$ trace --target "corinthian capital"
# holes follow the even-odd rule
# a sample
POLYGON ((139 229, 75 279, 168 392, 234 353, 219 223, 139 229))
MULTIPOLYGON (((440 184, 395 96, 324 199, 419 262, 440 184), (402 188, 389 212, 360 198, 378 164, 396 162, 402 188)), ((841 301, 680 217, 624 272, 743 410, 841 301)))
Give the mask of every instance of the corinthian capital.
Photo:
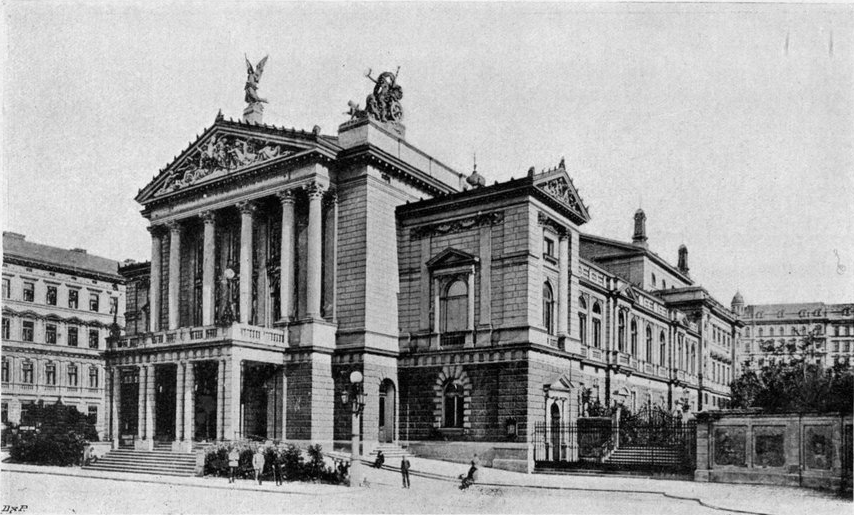
POLYGON ((289 189, 285 189, 276 193, 276 195, 279 199, 282 204, 293 204, 295 201, 295 196, 293 190, 289 189))
POLYGON ((176 220, 171 220, 165 224, 168 228, 171 233, 180 233, 182 227, 180 221, 176 220))
POLYGON ((199 217, 203 220, 204 224, 214 224, 216 219, 215 211, 204 211, 199 214, 199 217))
POLYGON ((254 202, 248 201, 237 202, 236 206, 239 210, 241 214, 252 214, 257 210, 257 206, 254 202))
POLYGON ((321 198, 325 190, 322 185, 317 182, 313 182, 305 187, 307 193, 310 198, 321 198))

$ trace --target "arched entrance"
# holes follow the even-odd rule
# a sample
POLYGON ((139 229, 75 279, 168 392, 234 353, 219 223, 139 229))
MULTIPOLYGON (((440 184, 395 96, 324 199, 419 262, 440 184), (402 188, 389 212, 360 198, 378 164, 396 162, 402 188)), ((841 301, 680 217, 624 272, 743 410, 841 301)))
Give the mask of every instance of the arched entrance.
POLYGON ((379 442, 384 443, 394 442, 395 428, 396 389, 393 382, 389 379, 384 379, 380 385, 379 392, 379 410, 378 421, 379 427, 378 436, 379 442))
POLYGON ((561 428, 560 424, 561 418, 560 409, 557 403, 553 403, 550 411, 551 433, 552 437, 551 440, 553 459, 555 461, 561 461, 561 428))

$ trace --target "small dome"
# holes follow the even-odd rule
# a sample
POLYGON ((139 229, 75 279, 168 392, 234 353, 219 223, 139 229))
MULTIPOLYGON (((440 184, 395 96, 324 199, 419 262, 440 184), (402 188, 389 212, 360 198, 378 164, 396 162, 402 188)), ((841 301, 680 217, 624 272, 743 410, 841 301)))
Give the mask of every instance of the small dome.
POLYGON ((732 305, 743 305, 744 303, 744 299, 742 295, 741 295, 739 291, 737 291, 731 302, 732 305))
POLYGON ((466 178, 466 182, 471 186, 475 188, 481 187, 485 185, 485 178, 477 172, 477 166, 475 162, 472 173, 466 178))

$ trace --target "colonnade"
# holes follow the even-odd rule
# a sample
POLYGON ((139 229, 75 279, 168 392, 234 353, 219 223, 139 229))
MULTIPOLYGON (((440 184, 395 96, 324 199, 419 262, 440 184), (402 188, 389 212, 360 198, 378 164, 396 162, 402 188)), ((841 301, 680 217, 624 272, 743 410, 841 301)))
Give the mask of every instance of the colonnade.
MULTIPOLYGON (((180 325, 181 251, 183 228, 189 218, 171 220, 163 224, 153 224, 149 227, 152 243, 150 286, 150 313, 149 328, 152 332, 178 329, 180 325), (165 298, 168 325, 161 329, 162 271, 161 253, 167 231, 169 243, 168 282, 165 298)), ((321 317, 323 219, 322 205, 325 189, 314 181, 304 188, 308 198, 307 252, 306 267, 306 302, 305 319, 317 319, 321 317)), ((296 254, 295 232, 295 189, 284 189, 275 193, 281 204, 280 292, 282 292, 278 317, 280 321, 293 321, 293 297, 288 293, 293 291, 296 254)), ((240 213, 239 288, 239 323, 250 323, 252 310, 253 244, 253 229, 257 206, 257 199, 235 203, 240 213)), ((204 223, 203 238, 201 320, 203 326, 213 325, 215 321, 215 268, 217 212, 208 210, 196 214, 204 223)), ((337 200, 334 194, 328 194, 335 210, 337 200)), ((333 216, 337 219, 337 210, 333 216)))

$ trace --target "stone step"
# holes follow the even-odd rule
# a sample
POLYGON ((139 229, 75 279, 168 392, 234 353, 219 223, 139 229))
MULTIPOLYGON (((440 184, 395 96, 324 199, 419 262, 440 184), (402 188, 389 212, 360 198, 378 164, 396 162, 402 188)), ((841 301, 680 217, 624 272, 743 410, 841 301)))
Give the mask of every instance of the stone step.
POLYGON ((160 449, 152 451, 125 449, 112 450, 96 461, 83 468, 90 470, 152 474, 189 477, 194 475, 196 463, 195 453, 182 453, 172 452, 170 445, 170 450, 160 449))

